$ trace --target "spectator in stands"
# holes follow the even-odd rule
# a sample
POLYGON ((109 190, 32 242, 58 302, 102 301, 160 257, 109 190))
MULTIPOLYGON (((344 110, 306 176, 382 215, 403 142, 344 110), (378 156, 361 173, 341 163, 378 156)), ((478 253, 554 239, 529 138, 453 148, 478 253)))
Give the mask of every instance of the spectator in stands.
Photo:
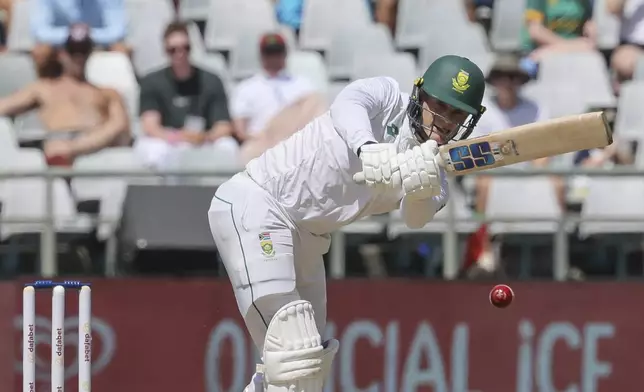
POLYGON ((325 110, 326 106, 310 81, 300 76, 291 75, 286 69, 287 49, 284 38, 280 34, 268 33, 261 38, 259 47, 263 69, 255 75, 241 82, 236 89, 231 104, 231 110, 234 121, 237 138, 245 143, 242 148, 245 161, 258 155, 266 149, 289 136, 325 110))
POLYGON ((31 26, 32 34, 36 42, 32 52, 39 71, 42 76, 51 76, 56 49, 62 45, 69 34, 69 29, 72 24, 84 23, 91 27, 91 39, 98 48, 122 52, 129 55, 130 49, 124 44, 127 21, 124 0, 101 0, 87 1, 65 0, 36 0, 31 11, 31 26))
POLYGON ((611 68, 615 71, 617 82, 621 82, 632 78, 638 58, 640 58, 644 52, 644 0, 605 0, 608 11, 621 19, 620 45, 613 52, 610 60, 611 68))
POLYGON ((375 19, 377 23, 381 23, 388 27, 393 35, 395 35, 396 29, 396 25, 398 9, 398 0, 377 0, 375 6, 375 19))
MULTIPOLYGON (((520 93, 521 86, 529 81, 529 75, 520 66, 518 57, 511 55, 500 55, 489 72, 487 81, 492 89, 492 96, 486 103, 487 110, 477 125, 471 138, 522 125, 549 119, 548 111, 543 105, 524 97, 520 93)), ((484 213, 487 199, 490 177, 482 176, 476 176, 476 210, 484 213)), ((548 165, 548 157, 524 164, 542 167, 548 165)), ((556 178, 556 186, 563 206, 563 182, 556 178)), ((522 163, 512 167, 523 167, 522 163)))
POLYGON ((57 56, 62 68, 62 75, 52 79, 41 79, 8 97, 0 99, 0 116, 15 116, 37 107, 41 119, 49 135, 44 145, 44 152, 50 164, 69 164, 77 156, 91 153, 112 145, 126 145, 130 144, 129 121, 122 98, 115 90, 96 87, 85 80, 85 65, 93 47, 89 27, 82 24, 71 26, 69 36, 57 56))
POLYGON ((525 15, 525 25, 522 33, 523 49, 526 56, 522 61, 522 66, 532 77, 536 74, 538 62, 550 53, 595 50, 596 46, 596 26, 591 19, 592 13, 592 3, 587 0, 528 0, 525 15))
POLYGON ((8 35, 10 30, 13 5, 15 0, 0 0, 0 10, 4 15, 4 19, 2 25, 2 39, 1 43, 3 47, 6 46, 7 42, 8 35))
POLYGON ((275 1, 275 9, 278 22, 281 24, 292 28, 295 33, 298 34, 301 26, 304 3, 304 0, 272 0, 275 1))
POLYGON ((190 62, 190 43, 187 26, 184 22, 173 22, 167 26, 163 36, 165 50, 170 59, 170 66, 154 72, 144 77, 141 82, 140 97, 140 111, 142 128, 145 135, 139 138, 135 144, 135 150, 145 164, 156 169, 167 170, 176 164, 178 156, 187 149, 196 148, 209 148, 215 151, 238 154, 239 145, 232 136, 233 132, 228 109, 227 96, 221 79, 216 75, 197 67, 190 62))

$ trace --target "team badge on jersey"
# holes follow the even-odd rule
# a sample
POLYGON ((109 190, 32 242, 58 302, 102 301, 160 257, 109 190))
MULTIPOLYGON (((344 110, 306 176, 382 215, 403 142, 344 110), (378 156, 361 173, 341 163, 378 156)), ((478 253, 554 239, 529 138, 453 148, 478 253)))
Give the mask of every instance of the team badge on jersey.
POLYGON ((262 254, 266 257, 271 257, 275 256, 275 251, 272 240, 271 239, 270 233, 266 232, 264 232, 259 234, 260 248, 261 246, 262 254))

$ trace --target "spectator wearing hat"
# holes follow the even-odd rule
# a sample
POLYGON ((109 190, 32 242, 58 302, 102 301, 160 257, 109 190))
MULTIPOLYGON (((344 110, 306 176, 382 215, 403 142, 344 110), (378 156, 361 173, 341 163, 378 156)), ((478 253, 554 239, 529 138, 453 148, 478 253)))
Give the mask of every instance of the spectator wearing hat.
POLYGON ((231 110, 238 139, 246 143, 241 147, 246 160, 260 154, 266 149, 289 136, 312 119, 326 110, 325 100, 318 95, 309 79, 291 74, 286 68, 287 48, 284 38, 280 34, 269 33, 262 36, 259 46, 262 68, 257 74, 241 82, 235 90, 231 104, 231 110))
POLYGON ((69 35, 70 25, 82 23, 88 25, 90 29, 90 36, 97 49, 104 49, 122 52, 129 55, 131 49, 124 43, 127 27, 127 21, 124 0, 95 0, 91 1, 71 0, 36 0, 31 11, 31 30, 36 44, 31 52, 41 75, 48 76, 47 69, 55 55, 55 49, 60 48, 69 35))
MULTIPOLYGON (((510 55, 501 55, 496 60, 488 75, 487 80, 492 92, 491 97, 486 98, 486 112, 481 118, 471 137, 483 136, 498 131, 527 124, 550 119, 547 108, 542 104, 527 98, 521 95, 521 87, 530 80, 529 74, 520 67, 518 56, 510 55)), ((476 209, 482 213, 485 209, 490 178, 485 176, 476 176, 476 209)), ((529 162, 512 165, 517 168, 529 166, 543 167, 548 164, 548 157, 529 162)), ((563 183, 557 178, 556 185, 563 203, 563 183)))
POLYGON ((89 26, 78 24, 70 28, 68 37, 59 51, 57 58, 61 66, 61 75, 55 78, 41 79, 10 96, 0 99, 0 116, 15 116, 34 109, 38 110, 40 118, 47 131, 44 143, 45 154, 50 164, 69 164, 77 156, 91 153, 110 146, 121 146, 130 144, 129 120, 123 101, 119 93, 112 89, 94 86, 85 79, 85 65, 93 49, 89 26))
POLYGON ((211 149, 214 154, 221 153, 227 156, 238 156, 239 145, 232 136, 232 126, 228 109, 227 97, 222 80, 216 75, 193 65, 190 61, 190 42, 186 23, 174 22, 167 26, 163 39, 165 49, 171 65, 142 77, 140 91, 140 114, 141 124, 144 135, 138 138, 134 147, 141 160, 152 169, 169 170, 174 167, 183 151, 198 148, 211 149))

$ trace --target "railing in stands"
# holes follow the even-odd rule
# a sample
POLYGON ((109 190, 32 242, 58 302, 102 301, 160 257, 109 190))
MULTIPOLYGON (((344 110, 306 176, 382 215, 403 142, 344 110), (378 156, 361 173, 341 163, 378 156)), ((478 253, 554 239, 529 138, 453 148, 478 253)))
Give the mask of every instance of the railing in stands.
MULTIPOLYGON (((40 244, 41 252, 40 275, 47 278, 56 276, 58 269, 56 236, 53 211, 53 178, 107 178, 111 177, 128 178, 191 177, 208 178, 210 184, 217 186, 229 179, 235 173, 218 173, 210 171, 177 171, 155 172, 146 171, 82 170, 52 168, 45 171, 24 171, 18 170, 6 171, 0 170, 0 181, 13 178, 44 178, 46 185, 46 213, 43 219, 30 219, 24 218, 0 219, 0 223, 6 224, 19 223, 34 223, 43 225, 40 244)), ((617 167, 609 170, 595 169, 532 169, 522 170, 500 169, 478 174, 502 177, 523 177, 544 175, 569 177, 579 175, 594 177, 644 177, 644 170, 627 167, 617 167)), ((554 239, 554 254, 553 263, 554 279, 561 281, 566 279, 569 265, 568 254, 568 238, 565 226, 570 222, 595 221, 610 222, 616 219, 609 216, 591 220, 564 214, 554 239)), ((492 221, 473 218, 469 219, 461 219, 456 217, 453 204, 448 202, 446 222, 451 229, 443 233, 443 244, 445 249, 443 275, 447 279, 455 279, 459 266, 457 243, 457 234, 453 226, 458 222, 475 222, 492 221)), ((330 273, 331 278, 343 278, 345 274, 344 240, 345 232, 334 232, 331 248, 330 273)), ((107 259, 106 274, 110 276, 116 274, 116 254, 114 253, 107 259)), ((643 222, 641 218, 626 219, 619 217, 620 222, 643 222)), ((494 220, 494 222, 509 222, 522 221, 521 216, 513 219, 494 220)), ((535 221, 534 217, 529 217, 530 220, 535 221)))

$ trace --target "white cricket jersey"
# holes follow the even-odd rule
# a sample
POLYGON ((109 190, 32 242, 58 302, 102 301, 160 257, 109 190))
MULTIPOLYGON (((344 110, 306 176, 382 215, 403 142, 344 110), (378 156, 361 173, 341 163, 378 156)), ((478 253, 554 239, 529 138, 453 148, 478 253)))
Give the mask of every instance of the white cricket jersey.
MULTIPOLYGON (((327 112, 314 120, 290 137, 247 164, 246 171, 252 179, 271 194, 283 207, 298 227, 317 235, 328 234, 361 217, 389 212, 398 208, 403 195, 402 189, 379 192, 353 181, 352 175, 362 170, 361 162, 357 155, 357 149, 368 141, 396 143, 400 152, 419 144, 409 127, 405 110, 408 102, 408 94, 401 93, 397 81, 387 76, 354 81, 341 91, 327 112)), ((447 201, 441 199, 438 204, 441 208, 447 201)), ((440 193, 445 200, 447 191, 440 193)))

